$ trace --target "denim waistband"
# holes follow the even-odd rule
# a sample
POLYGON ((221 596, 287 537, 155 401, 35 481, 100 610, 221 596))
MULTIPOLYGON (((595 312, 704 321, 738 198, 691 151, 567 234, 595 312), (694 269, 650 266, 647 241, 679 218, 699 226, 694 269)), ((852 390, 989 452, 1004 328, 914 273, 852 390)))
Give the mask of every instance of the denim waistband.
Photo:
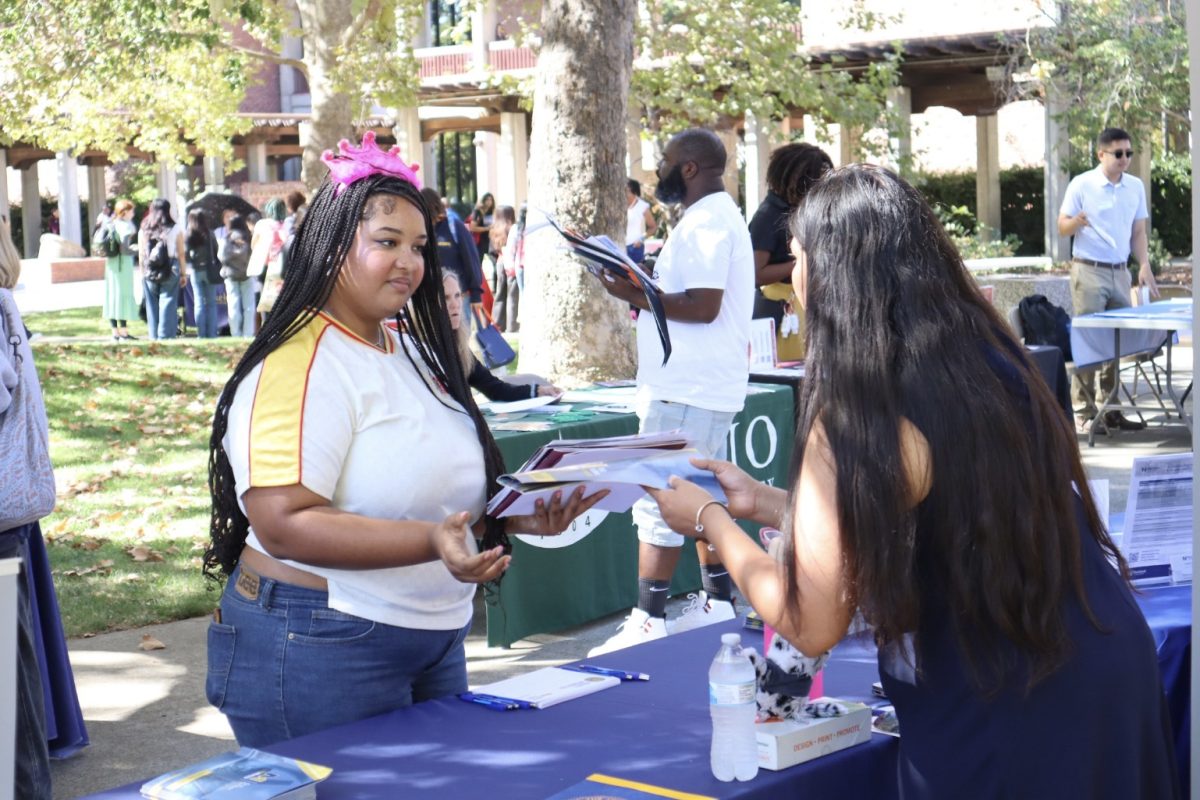
POLYGON ((291 604, 302 605, 311 605, 324 607, 328 605, 328 592, 295 585, 259 575, 239 564, 229 578, 225 591, 235 596, 240 601, 255 604, 265 609, 291 604))

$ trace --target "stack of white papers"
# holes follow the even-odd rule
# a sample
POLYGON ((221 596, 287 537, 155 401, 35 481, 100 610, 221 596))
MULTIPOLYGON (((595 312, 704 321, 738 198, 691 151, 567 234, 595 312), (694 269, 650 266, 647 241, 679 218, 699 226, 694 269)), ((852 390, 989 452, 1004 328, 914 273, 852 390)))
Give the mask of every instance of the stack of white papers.
POLYGON ((555 667, 548 667, 511 678, 474 688, 474 693, 502 699, 527 703, 535 708, 545 708, 621 684, 620 678, 569 670, 555 667))
POLYGON ((488 503, 488 513, 497 517, 533 514, 539 499, 549 504, 555 491, 561 491, 564 498, 582 484, 585 497, 601 490, 610 491, 594 508, 619 512, 627 511, 645 492, 644 487, 665 488, 672 474, 698 483, 721 501, 725 497, 713 474, 692 466, 690 459, 701 455, 679 431, 665 433, 634 435, 585 440, 558 440, 542 447, 516 472, 500 476, 501 489, 488 503))

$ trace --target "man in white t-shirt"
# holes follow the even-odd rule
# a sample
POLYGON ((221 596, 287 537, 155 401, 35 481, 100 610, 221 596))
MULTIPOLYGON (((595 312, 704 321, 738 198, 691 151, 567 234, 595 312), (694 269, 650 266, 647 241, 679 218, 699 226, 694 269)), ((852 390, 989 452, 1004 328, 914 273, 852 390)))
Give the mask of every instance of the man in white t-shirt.
MULTIPOLYGON (((682 430, 707 457, 725 458, 729 425, 744 405, 749 373, 748 349, 754 290, 754 257, 747 225, 733 198, 724 191, 723 175, 727 156, 721 140, 709 130, 691 128, 670 139, 658 168, 656 196, 661 202, 682 204, 683 213, 660 254, 655 266, 673 352, 666 365, 652 314, 643 312, 638 318, 638 411, 642 433, 682 430)), ((665 605, 670 582, 684 541, 663 522, 655 502, 646 497, 633 506, 639 541, 639 602, 616 635, 589 653, 593 656, 666 635, 665 605)), ((697 542, 704 590, 672 628, 671 633, 733 618, 732 585, 727 572, 703 542, 697 542)), ((648 308, 642 292, 620 278, 600 279, 609 293, 642 309, 648 308)))
POLYGON ((627 182, 627 226, 625 242, 628 256, 640 265, 645 259, 645 239, 656 231, 657 223, 651 211, 650 206, 641 196, 641 186, 639 182, 631 178, 627 182))
MULTIPOLYGON (((1076 316, 1130 306, 1131 277, 1127 265, 1132 250, 1139 265, 1139 284, 1148 288, 1153 298, 1159 295, 1148 257, 1147 209, 1143 183, 1135 176, 1126 174, 1133 152, 1130 135, 1120 128, 1105 128, 1097 139, 1098 166, 1073 178, 1066 191, 1058 220, 1058 228, 1061 235, 1074 237, 1072 247, 1071 286, 1073 311, 1076 316)), ((1102 366, 1099 389, 1095 385, 1095 369, 1076 370, 1072 383, 1073 402, 1079 428, 1086 431, 1088 424, 1099 424, 1110 430, 1140 430, 1145 424, 1124 417, 1120 411, 1111 411, 1099 422, 1092 422, 1117 378, 1111 361, 1102 366)))

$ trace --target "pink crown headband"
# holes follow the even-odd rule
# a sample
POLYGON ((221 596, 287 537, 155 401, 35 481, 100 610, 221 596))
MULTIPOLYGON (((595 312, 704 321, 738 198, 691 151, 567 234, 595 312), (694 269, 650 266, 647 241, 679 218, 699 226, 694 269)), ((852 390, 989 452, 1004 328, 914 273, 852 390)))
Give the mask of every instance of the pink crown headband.
POLYGON ((374 174, 385 174, 407 181, 419 190, 422 185, 416 173, 419 164, 408 165, 401 159, 399 146, 395 145, 385 152, 377 146, 374 131, 368 131, 363 135, 361 146, 354 146, 346 139, 341 139, 338 145, 339 155, 326 149, 320 158, 330 170, 330 178, 335 184, 335 198, 356 181, 374 174))

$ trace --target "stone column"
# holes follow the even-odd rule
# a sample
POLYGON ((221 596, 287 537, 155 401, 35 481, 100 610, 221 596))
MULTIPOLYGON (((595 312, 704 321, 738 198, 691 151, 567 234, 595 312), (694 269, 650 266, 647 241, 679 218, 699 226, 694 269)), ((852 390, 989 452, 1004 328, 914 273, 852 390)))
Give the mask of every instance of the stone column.
POLYGON ((771 135, 772 127, 769 122, 761 121, 751 112, 746 112, 745 117, 745 135, 744 144, 745 166, 745 212, 748 222, 765 198, 767 191, 766 173, 771 150, 771 135))
POLYGON ((0 147, 0 212, 4 217, 8 218, 10 213, 10 201, 8 192, 7 153, 7 149, 0 147))
POLYGON ((987 227, 981 229, 981 237, 985 242, 999 238, 1001 223, 999 167, 998 120, 996 113, 976 116, 977 156, 976 189, 976 217, 979 224, 987 227))
POLYGON ((41 201, 39 187, 37 161, 21 170, 22 198, 22 220, 24 236, 24 257, 28 259, 38 257, 41 231, 41 201))
POLYGON ((725 148, 726 154, 726 166, 723 176, 725 190, 737 201, 739 190, 738 157, 738 145, 739 141, 736 129, 731 128, 719 128, 714 131, 721 140, 725 148))
MULTIPOLYGON (((269 182, 270 178, 268 170, 267 155, 267 146, 265 142, 254 142, 247 144, 246 162, 249 182, 256 183, 264 183, 269 182)), ((209 185, 208 174, 208 158, 205 158, 205 184, 209 185)), ((223 173, 217 182, 223 185, 223 173)))
POLYGON ((105 166, 101 164, 89 164, 87 168, 88 198, 88 218, 84 227, 84 231, 89 237, 99 215, 103 209, 106 199, 105 166))
POLYGON ((861 141, 862 132, 861 128, 839 124, 839 153, 840 161, 837 166, 842 166, 860 161, 861 141))
POLYGON ((181 219, 182 210, 179 204, 177 182, 177 168, 174 162, 159 161, 157 165, 156 174, 156 186, 158 197, 168 200, 172 209, 172 215, 177 221, 181 219))
POLYGON ((1151 203, 1152 143, 1156 133, 1153 127, 1147 127, 1131 129, 1130 133, 1134 138, 1132 144, 1135 153, 1129 165, 1128 173, 1138 177, 1143 183, 1147 212, 1151 215, 1146 222, 1148 232, 1151 228, 1153 223, 1151 203))
POLYGON ((78 162, 70 151, 61 151, 56 154, 56 162, 59 185, 58 200, 60 235, 71 242, 82 245, 80 210, 80 197, 78 183, 78 162))
POLYGON ((912 89, 904 86, 896 86, 887 91, 886 105, 895 117, 892 121, 894 126, 889 139, 889 160, 901 176, 908 178, 912 173, 912 136, 911 125, 912 103, 912 89))
MULTIPOLYGON (((226 191, 224 183, 225 173, 224 159, 218 156, 205 156, 203 160, 203 168, 205 191, 222 193, 226 191)), ((265 182, 266 176, 266 161, 264 144, 261 164, 257 165, 259 180, 265 182)), ((248 147, 248 156, 247 161, 249 166, 251 161, 248 147)), ((254 174, 255 167, 250 166, 251 175, 254 174)), ((249 180, 256 180, 252 176, 249 180)))
POLYGON ((488 192, 493 193, 496 205, 511 205, 510 199, 498 194, 496 183, 496 178, 498 174, 497 164, 499 153, 497 147, 499 135, 483 131, 476 131, 472 141, 475 151, 475 157, 476 167, 475 171, 476 185, 476 200, 488 192))
POLYGON ((496 0, 480 0, 476 3, 472 16, 472 24, 471 35, 473 66, 475 71, 485 71, 490 63, 489 44, 494 41, 497 22, 496 0))
POLYGON ((501 120, 500 147, 498 157, 498 170, 497 193, 501 196, 508 198, 518 214, 521 204, 525 202, 527 195, 527 172, 529 156, 528 130, 526 117, 523 112, 502 112, 500 116, 501 120))
POLYGON ((1066 122, 1062 115, 1066 108, 1055 98, 1049 97, 1045 105, 1046 147, 1044 181, 1045 254, 1057 262, 1070 260, 1069 238, 1058 235, 1057 221, 1069 180, 1069 175, 1065 167, 1069 156, 1069 140, 1066 122))
POLYGON ((394 119, 393 134, 400 149, 403 160, 408 164, 416 164, 420 166, 417 173, 424 185, 435 185, 435 177, 427 173, 427 164, 432 163, 426 160, 421 138, 421 126, 417 106, 390 110, 394 119))

